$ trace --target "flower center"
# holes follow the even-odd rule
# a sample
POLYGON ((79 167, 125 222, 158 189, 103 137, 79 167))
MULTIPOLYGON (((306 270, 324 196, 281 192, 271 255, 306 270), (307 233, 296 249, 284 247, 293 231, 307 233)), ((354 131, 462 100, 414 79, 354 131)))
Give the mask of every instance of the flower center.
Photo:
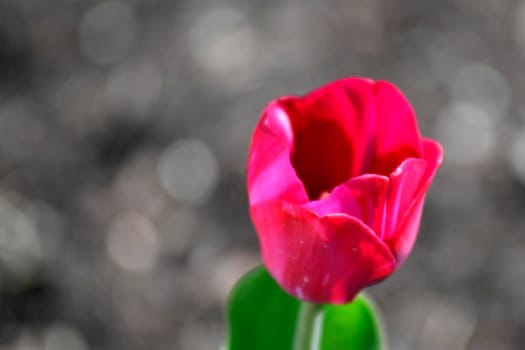
POLYGON ((294 149, 291 155, 291 162, 299 178, 303 183, 310 200, 315 200, 320 198, 331 192, 333 188, 349 179, 351 176, 352 154, 351 143, 343 127, 333 120, 317 118, 309 118, 308 122, 303 121, 294 123, 292 120, 294 135, 294 149))

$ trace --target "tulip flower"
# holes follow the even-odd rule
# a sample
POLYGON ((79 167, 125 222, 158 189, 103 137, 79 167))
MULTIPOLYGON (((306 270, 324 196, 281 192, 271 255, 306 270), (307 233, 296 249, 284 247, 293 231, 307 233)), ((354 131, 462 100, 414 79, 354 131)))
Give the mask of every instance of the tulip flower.
POLYGON ((272 276, 285 291, 299 299, 310 302, 339 304, 349 302, 364 288, 385 279, 397 269, 411 251, 418 233, 425 195, 442 160, 442 148, 436 141, 420 136, 414 112, 409 102, 397 88, 389 82, 358 78, 348 78, 333 82, 301 97, 288 96, 279 98, 269 103, 255 129, 250 150, 247 170, 250 213, 259 238, 264 263, 272 276))

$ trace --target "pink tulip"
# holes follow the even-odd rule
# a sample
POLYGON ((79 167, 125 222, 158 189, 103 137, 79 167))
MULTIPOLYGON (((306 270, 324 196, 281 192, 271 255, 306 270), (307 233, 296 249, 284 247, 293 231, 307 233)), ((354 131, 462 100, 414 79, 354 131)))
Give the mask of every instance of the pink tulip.
POLYGON ((348 78, 333 82, 301 97, 282 97, 271 102, 265 109, 253 135, 248 163, 248 190, 251 216, 258 234, 264 263, 271 274, 284 290, 302 300, 319 303, 345 303, 351 301, 364 287, 377 283, 392 274, 412 250, 419 228, 425 195, 442 160, 443 150, 437 141, 420 137, 414 112, 409 102, 395 86, 388 82, 359 78, 348 78))

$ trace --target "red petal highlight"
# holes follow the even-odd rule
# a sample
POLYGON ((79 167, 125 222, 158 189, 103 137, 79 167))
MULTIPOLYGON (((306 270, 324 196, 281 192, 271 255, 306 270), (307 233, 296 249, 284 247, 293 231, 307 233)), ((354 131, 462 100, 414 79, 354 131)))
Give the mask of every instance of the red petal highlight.
POLYGON ((247 170, 249 199, 252 205, 266 200, 285 199, 293 203, 302 203, 307 202, 308 198, 303 185, 297 176, 290 162, 290 150, 293 144, 293 134, 285 112, 276 104, 271 104, 265 112, 261 120, 256 127, 252 141, 247 170))
POLYGON ((362 288, 391 274, 395 268, 395 262, 389 248, 362 222, 346 215, 331 215, 320 217, 305 208, 288 203, 279 201, 269 202, 251 207, 251 214, 259 235, 263 259, 271 274, 288 293, 302 300, 320 303, 345 303, 351 301, 362 288))

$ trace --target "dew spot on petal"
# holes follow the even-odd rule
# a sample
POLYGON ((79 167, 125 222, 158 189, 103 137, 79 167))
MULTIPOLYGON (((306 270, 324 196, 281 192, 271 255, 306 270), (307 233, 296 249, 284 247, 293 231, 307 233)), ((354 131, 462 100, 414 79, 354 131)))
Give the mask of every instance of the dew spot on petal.
POLYGON ((326 191, 325 191, 323 192, 322 192, 319 198, 319 200, 322 200, 328 198, 330 196, 330 192, 326 191))
POLYGON ((402 169, 398 167, 392 174, 393 176, 397 176, 401 175, 402 171, 402 169))
POLYGON ((300 287, 296 287, 294 291, 295 291, 295 295, 300 299, 305 299, 304 296, 303 289, 300 287))

